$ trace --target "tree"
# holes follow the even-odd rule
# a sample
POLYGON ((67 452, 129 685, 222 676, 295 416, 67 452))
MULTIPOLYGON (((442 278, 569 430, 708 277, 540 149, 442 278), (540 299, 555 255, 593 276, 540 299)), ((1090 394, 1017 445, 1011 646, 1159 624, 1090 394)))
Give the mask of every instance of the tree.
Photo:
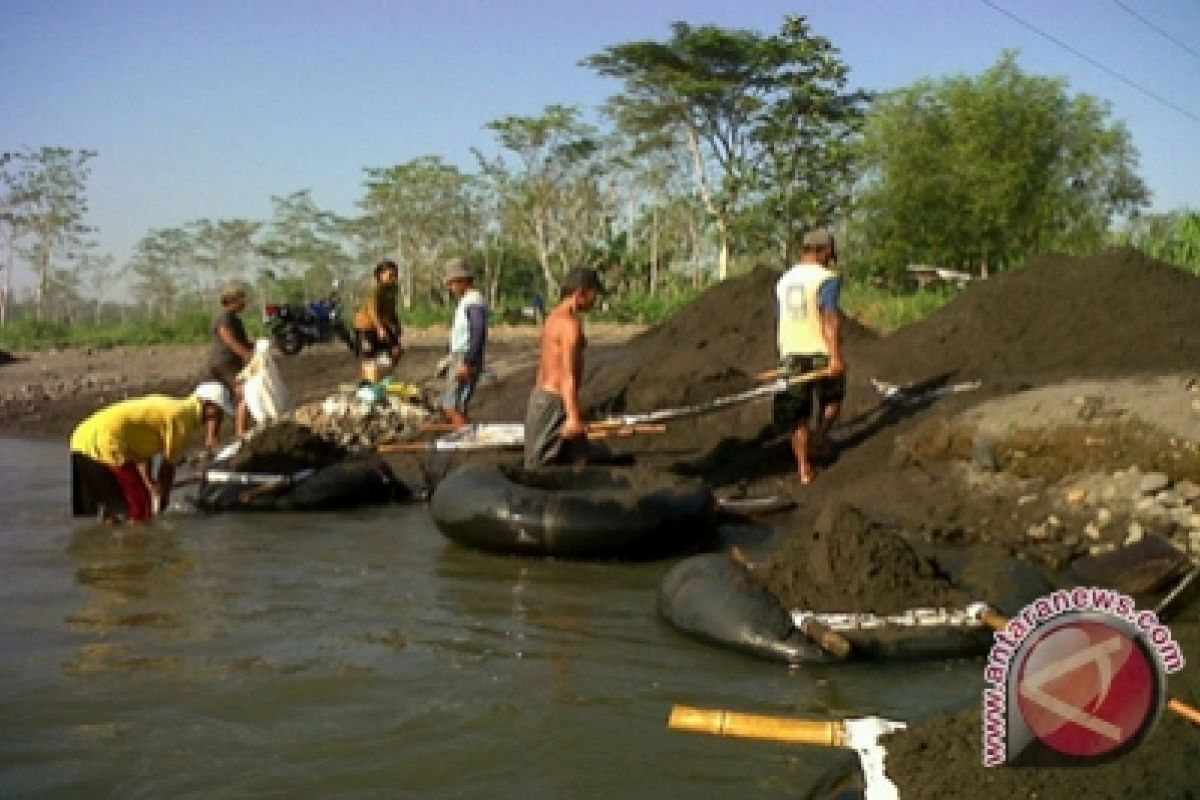
POLYGON ((365 210, 365 225, 378 231, 381 239, 388 242, 402 271, 402 304, 411 309, 420 281, 434 294, 441 298, 441 282, 436 269, 450 253, 467 254, 475 243, 479 224, 473 196, 474 180, 436 156, 425 156, 392 167, 367 169, 367 195, 358 205, 365 210))
POLYGON ((1115 237, 1117 243, 1138 248, 1154 258, 1183 267, 1200 275, 1200 213, 1186 208, 1164 214, 1155 214, 1138 217, 1131 222, 1127 229, 1115 237))
POLYGON ((188 269, 195 256, 194 242, 188 232, 183 228, 154 229, 139 241, 129 262, 128 269, 136 279, 135 290, 145 305, 149 315, 167 317, 179 308, 186 292, 190 288, 196 297, 200 288, 194 284, 189 287, 188 269))
POLYGON ((1109 106, 1086 95, 1068 96, 1065 80, 1024 74, 1018 67, 1015 53, 1007 50, 995 65, 978 77, 957 76, 939 81, 922 81, 881 98, 868 118, 863 146, 864 176, 857 210, 870 261, 893 276, 910 263, 936 264, 982 274, 1016 265, 1038 251, 1052 248, 1083 253, 1102 245, 1113 216, 1132 212, 1147 202, 1147 189, 1135 173, 1138 157, 1124 125, 1107 122, 1109 106))
POLYGON ((595 127, 580 121, 578 108, 551 104, 537 117, 509 116, 487 123, 502 145, 516 155, 521 163, 521 170, 511 170, 501 157, 489 161, 475 151, 482 169, 512 219, 519 221, 525 238, 536 251, 547 293, 557 297, 560 278, 571 268, 583 263, 588 253, 603 239, 608 213, 599 181, 602 170, 597 155, 599 148, 595 127))
MULTIPOLYGON (((43 147, 35 151, 31 149, 0 154, 0 180, 4 185, 5 196, 0 214, 19 250, 32 264, 36 278, 35 299, 37 318, 44 318, 46 300, 54 270, 54 257, 57 253, 71 259, 83 246, 82 236, 91 230, 82 222, 87 211, 86 185, 90 172, 88 162, 97 152, 59 147, 43 147)), ((16 262, 10 258, 9 271, 16 262)))
POLYGON ((623 91, 609 100, 608 110, 626 132, 652 140, 661 133, 682 135, 690 152, 699 194, 719 233, 718 278, 728 275, 736 224, 747 208, 771 199, 789 214, 817 215, 820 205, 799 203, 800 193, 828 187, 845 170, 844 140, 854 133, 856 116, 861 114, 863 95, 841 95, 847 72, 828 40, 812 35, 803 17, 788 16, 778 35, 764 36, 756 32, 674 23, 669 42, 639 41, 612 46, 582 62, 602 74, 623 81, 623 91))
MULTIPOLYGON (((328 290, 329 275, 341 273, 350 262, 342 246, 345 221, 333 213, 320 209, 313 201, 310 190, 301 190, 284 197, 275 196, 271 198, 273 209, 272 220, 262 229, 258 253, 271 263, 270 278, 276 281, 292 278, 300 278, 303 288, 301 293, 328 290)), ((226 233, 242 235, 246 231, 236 227, 226 233)), ((256 224, 237 221, 247 226, 256 224)))

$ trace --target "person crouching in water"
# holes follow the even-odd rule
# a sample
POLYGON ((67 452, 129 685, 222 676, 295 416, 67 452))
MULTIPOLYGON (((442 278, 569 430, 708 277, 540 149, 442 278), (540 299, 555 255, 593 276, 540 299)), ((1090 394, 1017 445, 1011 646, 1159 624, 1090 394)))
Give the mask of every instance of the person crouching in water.
POLYGON ((842 279, 833 269, 836 263, 835 238, 825 229, 807 233, 803 240, 800 262, 783 274, 777 283, 778 339, 781 378, 822 370, 822 377, 793 385, 775 396, 774 413, 776 423, 792 429, 791 442, 800 481, 804 485, 811 483, 817 474, 812 460, 815 451, 827 449, 830 428, 839 415, 845 392, 845 369, 841 349, 841 313, 839 308, 842 279), (810 434, 809 417, 816 415, 815 436, 810 434))
POLYGON ((473 274, 462 259, 453 259, 445 265, 444 280, 449 290, 458 300, 451 325, 446 386, 442 399, 443 410, 451 424, 459 428, 468 424, 467 408, 483 369, 484 354, 487 338, 488 308, 481 292, 474 287, 473 274))
POLYGON ((169 507, 176 465, 182 458, 188 441, 201 424, 214 422, 218 427, 224 415, 233 414, 232 394, 222 384, 213 381, 200 384, 186 399, 152 395, 124 400, 95 412, 76 427, 70 439, 71 461, 72 511, 75 516, 101 516, 106 523, 113 524, 123 515, 129 522, 147 521, 157 510, 169 507), (157 455, 162 457, 157 473, 153 473, 152 462, 157 455))
POLYGON ((561 285, 560 301, 547 317, 541 335, 539 365, 535 385, 529 396, 524 432, 524 465, 528 470, 555 463, 585 463, 587 456, 586 428, 581 415, 579 391, 582 380, 586 341, 583 331, 581 314, 592 309, 604 290, 596 270, 589 268, 577 268, 568 273, 561 285))
POLYGON ((401 330, 397 311, 398 289, 398 267, 393 260, 383 260, 377 264, 374 270, 374 281, 355 316, 356 348, 361 361, 362 379, 373 384, 380 380, 381 370, 389 370, 402 355, 401 330))
MULTIPOLYGON (((220 297, 222 309, 213 320, 212 329, 213 336, 208 358, 208 372, 207 377, 225 386, 236 399, 236 412, 234 418, 235 435, 241 437, 249 428, 249 414, 237 376, 253 355, 253 348, 248 338, 240 315, 245 309, 247 302, 247 293, 245 287, 238 283, 232 283, 222 289, 220 297)), ((211 450, 218 446, 220 420, 211 419, 206 422, 205 447, 211 450)))

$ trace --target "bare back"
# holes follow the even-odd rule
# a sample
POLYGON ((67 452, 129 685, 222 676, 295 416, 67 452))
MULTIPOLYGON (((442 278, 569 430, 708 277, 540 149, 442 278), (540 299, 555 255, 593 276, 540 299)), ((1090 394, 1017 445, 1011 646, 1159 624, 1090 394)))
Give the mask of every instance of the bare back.
POLYGON ((581 321, 577 313, 569 303, 565 302, 554 309, 547 318, 541 336, 539 366, 535 385, 545 390, 565 397, 569 390, 576 388, 582 373, 584 341, 581 321))

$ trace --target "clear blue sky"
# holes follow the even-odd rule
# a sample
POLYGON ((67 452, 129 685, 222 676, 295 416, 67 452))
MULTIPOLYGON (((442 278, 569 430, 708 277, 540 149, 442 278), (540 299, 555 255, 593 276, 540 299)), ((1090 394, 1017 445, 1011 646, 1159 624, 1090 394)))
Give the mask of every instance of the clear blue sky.
POLYGON ((816 32, 831 39, 850 65, 853 86, 887 90, 924 77, 981 72, 1007 47, 1020 50, 1023 70, 1067 77, 1071 90, 1105 98, 1131 130, 1157 211, 1200 203, 1200 0, 991 0, 1193 116, 1175 111, 976 0, 339 0, 0 0, 0 150, 50 145, 99 150, 89 183, 90 217, 102 249, 123 263, 137 241, 151 229, 173 227, 198 219, 270 218, 270 198, 309 188, 318 206, 348 215, 362 195, 363 168, 394 165, 430 153, 474 171, 470 148, 493 145, 484 123, 507 114, 537 114, 547 103, 577 103, 590 111, 619 87, 577 64, 610 44, 637 39, 666 39, 672 20, 775 32, 786 13, 805 13, 816 32), (1183 43, 1187 50, 1146 26, 1129 8, 1183 43))

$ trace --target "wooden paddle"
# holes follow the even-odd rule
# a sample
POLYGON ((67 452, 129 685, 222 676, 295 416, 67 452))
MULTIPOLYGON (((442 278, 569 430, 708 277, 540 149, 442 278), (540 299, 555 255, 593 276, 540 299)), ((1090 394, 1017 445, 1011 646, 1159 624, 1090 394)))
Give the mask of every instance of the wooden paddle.
MULTIPOLYGON (((1005 630, 1010 620, 983 603, 978 603, 968 607, 970 612, 976 614, 978 619, 991 629, 998 632, 1005 630)), ((1168 709, 1196 725, 1200 725, 1200 710, 1183 701, 1176 698, 1169 698, 1166 705, 1168 709)))

